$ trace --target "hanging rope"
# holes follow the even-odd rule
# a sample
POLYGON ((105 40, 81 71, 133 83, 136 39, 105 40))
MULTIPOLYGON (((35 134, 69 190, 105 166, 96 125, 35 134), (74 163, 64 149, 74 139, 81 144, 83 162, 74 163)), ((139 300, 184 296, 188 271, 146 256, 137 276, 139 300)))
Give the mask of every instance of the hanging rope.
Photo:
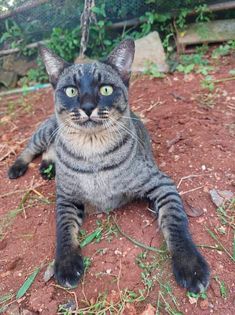
POLYGON ((84 59, 85 55, 85 52, 87 48, 89 37, 89 30, 90 24, 93 19, 93 21, 95 20, 95 16, 93 12, 92 13, 92 9, 95 5, 95 1, 93 0, 85 0, 84 3, 84 9, 80 19, 81 27, 81 32, 80 51, 79 58, 84 59))

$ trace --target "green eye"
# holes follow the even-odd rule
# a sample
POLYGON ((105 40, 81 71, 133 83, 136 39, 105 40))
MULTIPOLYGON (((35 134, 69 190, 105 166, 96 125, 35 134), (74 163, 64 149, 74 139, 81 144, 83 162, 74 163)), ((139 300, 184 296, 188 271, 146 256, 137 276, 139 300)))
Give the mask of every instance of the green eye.
POLYGON ((71 98, 72 97, 74 97, 78 95, 78 90, 74 87, 67 87, 66 89, 65 87, 65 92, 67 96, 71 98))
POLYGON ((106 96, 108 96, 112 94, 113 93, 113 89, 112 86, 108 85, 105 85, 101 87, 100 90, 101 95, 106 96))

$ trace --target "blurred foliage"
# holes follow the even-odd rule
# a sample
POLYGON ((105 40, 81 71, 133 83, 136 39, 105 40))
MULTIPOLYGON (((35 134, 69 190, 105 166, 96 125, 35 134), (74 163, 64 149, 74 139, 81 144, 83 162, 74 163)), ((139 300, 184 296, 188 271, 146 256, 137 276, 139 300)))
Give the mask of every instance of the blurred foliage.
MULTIPOLYGON (((175 40, 176 32, 182 32, 187 28, 187 24, 193 21, 199 23, 208 21, 214 18, 205 3, 209 4, 216 1, 188 0, 175 0, 174 4, 169 0, 135 0, 131 1, 113 0, 96 0, 96 6, 92 10, 96 17, 96 22, 91 23, 90 28, 89 40, 86 55, 91 58, 98 58, 106 56, 119 42, 125 38, 130 38, 137 39, 143 37, 153 30, 157 30, 160 34, 165 49, 169 55, 175 50, 175 40), (120 20, 127 20, 134 17, 139 17, 141 24, 117 30, 110 29, 110 25, 114 22, 120 20), (189 17, 188 14, 193 8, 196 13, 195 17, 189 17)), ((0 49, 19 48, 21 54, 35 58, 37 55, 37 49, 26 49, 27 44, 42 40, 47 40, 47 46, 62 58, 72 62, 79 53, 79 49, 81 33, 80 24, 80 18, 83 8, 83 1, 77 0, 52 0, 25 12, 21 15, 19 14, 0 23, 0 49)), ((45 82, 47 79, 42 62, 37 58, 38 68, 29 71, 27 81, 45 82)), ((12 10, 12 2, 15 8, 25 2, 25 0, 16 0, 12 1, 4 0, 0 0, 0 15, 3 8, 12 10)), ((185 61, 180 69, 183 72, 191 72, 194 62, 189 62, 185 61)), ((226 53, 228 47, 222 47, 218 54, 226 53)), ((154 75, 158 75, 157 69, 150 68, 154 75)))

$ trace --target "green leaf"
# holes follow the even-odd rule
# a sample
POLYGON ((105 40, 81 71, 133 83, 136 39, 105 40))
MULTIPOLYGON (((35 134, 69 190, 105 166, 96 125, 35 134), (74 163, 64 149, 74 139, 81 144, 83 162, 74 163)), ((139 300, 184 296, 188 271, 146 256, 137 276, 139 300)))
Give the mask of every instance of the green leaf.
POLYGON ((40 268, 37 268, 26 280, 18 291, 16 295, 16 299, 18 299, 24 296, 24 295, 30 287, 35 279, 40 270, 40 268))
POLYGON ((93 241, 94 239, 99 237, 102 231, 102 228, 97 228, 95 231, 90 234, 80 243, 80 247, 84 247, 93 241))
POLYGON ((53 168, 53 165, 52 164, 48 164, 50 165, 45 169, 43 171, 44 174, 50 174, 53 168))
POLYGON ((200 297, 200 293, 194 293, 189 291, 188 290, 186 294, 189 298, 190 297, 197 299, 200 297))

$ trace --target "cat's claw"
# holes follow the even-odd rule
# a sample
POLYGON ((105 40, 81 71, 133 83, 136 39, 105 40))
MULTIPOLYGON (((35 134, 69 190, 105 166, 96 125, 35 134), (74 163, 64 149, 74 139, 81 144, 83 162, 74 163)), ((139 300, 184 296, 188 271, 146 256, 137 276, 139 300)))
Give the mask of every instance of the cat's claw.
POLYGON ((189 291, 195 293, 203 292, 207 289, 209 282, 209 277, 210 273, 209 268, 207 263, 200 253, 194 248, 193 251, 188 253, 180 254, 180 253, 173 255, 172 259, 173 267, 173 272, 176 280, 179 285, 185 288, 189 291))
POLYGON ((21 160, 16 160, 14 164, 9 168, 8 173, 8 177, 11 179, 15 179, 23 175, 26 171, 28 167, 28 164, 26 164, 21 160))
POLYGON ((84 271, 84 266, 82 257, 79 253, 74 251, 73 253, 67 253, 66 256, 65 256, 61 258, 57 258, 55 264, 55 278, 59 285, 64 286, 62 287, 72 288, 76 287, 84 271))

